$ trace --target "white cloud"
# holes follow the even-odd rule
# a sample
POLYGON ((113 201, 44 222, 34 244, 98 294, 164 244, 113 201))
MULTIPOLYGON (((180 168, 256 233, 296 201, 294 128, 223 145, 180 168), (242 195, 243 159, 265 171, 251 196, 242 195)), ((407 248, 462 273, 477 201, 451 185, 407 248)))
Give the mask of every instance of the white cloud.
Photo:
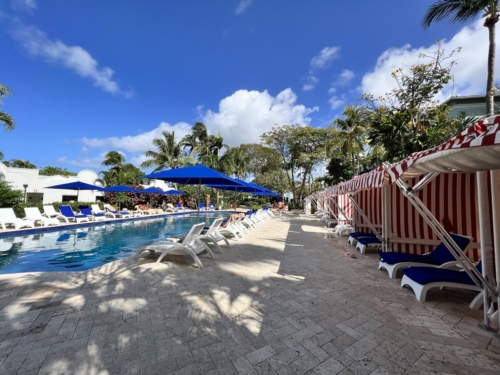
POLYGON ((339 58, 340 47, 334 47, 326 47, 322 49, 318 55, 313 57, 310 63, 311 70, 318 69, 324 69, 328 67, 333 60, 339 58))
POLYGON ((310 75, 306 77, 305 82, 303 85, 302 89, 305 91, 309 91, 313 89, 319 81, 315 76, 311 75, 310 75))
MULTIPOLYGON (((448 41, 443 41, 442 45, 447 53, 461 46, 463 50, 452 57, 459 62, 452 70, 455 81, 454 95, 461 95, 484 94, 486 85, 487 69, 488 37, 487 29, 482 26, 483 21, 479 20, 471 25, 463 28, 448 41)), ((409 72, 409 68, 415 64, 422 63, 427 60, 418 57, 420 53, 429 54, 429 50, 434 50, 435 46, 426 46, 413 48, 408 44, 399 48, 394 47, 383 52, 379 57, 374 69, 362 78, 360 89, 363 93, 369 93, 379 97, 396 87, 395 81, 391 76, 391 72, 398 68, 403 68, 405 72, 409 72)), ((436 98, 440 100, 446 100, 451 93, 451 86, 447 86, 436 98)), ((500 72, 500 67, 497 63, 495 71, 497 78, 500 72)), ((497 28, 496 33, 498 39, 500 32, 497 28)))
POLYGON ((156 128, 147 132, 132 136, 97 138, 83 138, 82 142, 88 149, 93 148, 119 150, 124 150, 133 153, 142 153, 153 148, 152 143, 153 138, 162 138, 162 132, 165 131, 170 132, 174 131, 177 142, 191 131, 191 125, 187 123, 181 122, 173 125, 163 122, 156 128))
POLYGON ((11 6, 14 10, 18 11, 22 11, 26 12, 31 13, 36 9, 38 8, 37 1, 35 0, 12 0, 11 2, 11 6))
POLYGON ((247 8, 252 4, 253 0, 241 0, 238 5, 236 9, 235 8, 235 13, 238 15, 244 13, 247 8))
POLYGON ((56 160, 57 163, 65 164, 80 167, 93 169, 106 168, 102 166, 102 162, 104 159, 104 154, 94 157, 81 158, 73 160, 65 156, 61 157, 56 160))
POLYGON ((340 107, 346 103, 345 97, 343 95, 340 97, 336 96, 332 96, 329 100, 329 104, 330 104, 332 110, 336 109, 340 107))
POLYGON ((354 79, 355 75, 352 71, 345 69, 339 74, 339 76, 336 82, 338 85, 345 86, 347 85, 354 79))
POLYGON ((308 115, 318 110, 318 107, 308 108, 303 105, 296 104, 297 95, 289 88, 279 93, 275 98, 266 91, 261 92, 257 91, 240 90, 220 101, 218 113, 208 109, 202 119, 213 135, 220 132, 227 144, 231 146, 236 146, 243 143, 259 143, 261 134, 270 130, 274 125, 293 124, 308 124, 311 120, 308 115))
POLYGON ((13 37, 34 57, 44 57, 46 61, 59 63, 66 68, 71 70, 83 77, 91 79, 95 85, 107 92, 115 94, 121 94, 128 98, 133 96, 133 91, 122 91, 117 82, 113 79, 114 71, 108 67, 99 67, 98 62, 86 50, 79 46, 69 46, 60 41, 53 41, 49 39, 45 33, 35 27, 26 27, 24 26, 19 28, 12 33, 13 37))

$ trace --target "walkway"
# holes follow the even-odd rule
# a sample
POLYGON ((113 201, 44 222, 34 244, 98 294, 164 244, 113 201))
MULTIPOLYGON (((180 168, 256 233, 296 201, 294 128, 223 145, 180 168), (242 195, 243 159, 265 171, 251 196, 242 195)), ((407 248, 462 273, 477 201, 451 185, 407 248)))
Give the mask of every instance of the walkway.
POLYGON ((0 275, 0 374, 280 374, 427 374, 431 373, 498 374, 500 370, 500 341, 477 327, 482 312, 467 309, 473 294, 466 292, 437 291, 429 294, 429 302, 419 304, 411 291, 399 288, 399 281, 389 279, 385 273, 377 270, 376 254, 350 258, 344 254, 351 249, 344 238, 335 238, 311 216, 289 214, 271 220, 228 248, 223 246, 223 254, 215 253, 217 260, 201 257, 205 268, 199 271, 188 258, 169 256, 164 264, 156 264, 150 257, 137 262, 130 259, 115 262, 87 272, 10 275, 0 275))

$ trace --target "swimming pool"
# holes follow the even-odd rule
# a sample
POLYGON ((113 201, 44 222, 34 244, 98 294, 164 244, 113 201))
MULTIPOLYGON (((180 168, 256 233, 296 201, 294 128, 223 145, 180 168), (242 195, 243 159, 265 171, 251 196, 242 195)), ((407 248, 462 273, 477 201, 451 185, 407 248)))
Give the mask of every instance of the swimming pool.
POLYGON ((211 223, 215 218, 223 217, 225 213, 202 213, 199 218, 196 214, 187 216, 172 216, 143 220, 129 221, 118 223, 111 223, 107 222, 102 225, 89 227, 81 227, 69 230, 44 232, 25 236, 0 238, 0 274, 6 274, 22 272, 79 271, 90 269, 134 254, 137 248, 150 242, 187 233, 193 225, 200 222, 211 223))

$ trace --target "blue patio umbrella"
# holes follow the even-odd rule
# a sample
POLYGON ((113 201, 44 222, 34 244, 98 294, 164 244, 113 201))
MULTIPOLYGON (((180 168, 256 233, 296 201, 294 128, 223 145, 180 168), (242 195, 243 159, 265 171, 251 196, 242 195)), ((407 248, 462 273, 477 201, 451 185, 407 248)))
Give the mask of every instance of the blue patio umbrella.
POLYGON ((57 189, 76 190, 77 192, 77 201, 78 203, 79 191, 82 190, 92 190, 103 191, 103 188, 98 186, 89 184, 79 181, 76 181, 68 183, 47 187, 45 188, 50 189, 57 189))
POLYGON ((227 176, 203 165, 197 165, 188 167, 167 170, 147 175, 143 177, 145 178, 163 180, 176 183, 185 184, 194 184, 198 185, 198 194, 197 198, 198 208, 198 216, 199 214, 199 198, 201 185, 213 184, 228 185, 241 185, 241 184, 227 176))
POLYGON ((167 190, 162 192, 163 195, 183 195, 187 193, 178 190, 172 189, 171 190, 167 190))
POLYGON ((107 187, 102 190, 105 192, 122 192, 129 193, 127 192, 134 193, 138 193, 139 191, 132 188, 128 186, 121 185, 117 185, 115 186, 107 187))
POLYGON ((230 185, 215 185, 210 184, 206 186, 218 189, 227 191, 231 191, 235 192, 235 197, 234 195, 235 203, 235 211, 236 209, 236 197, 238 193, 250 193, 254 194, 259 193, 264 193, 265 191, 259 187, 253 186, 246 182, 242 180, 236 179, 233 180, 236 181, 240 183, 241 185, 240 186, 230 185))
POLYGON ((268 195, 273 196, 277 196, 281 195, 268 189, 257 184, 250 182, 248 182, 249 185, 258 188, 268 194, 260 193, 255 195, 268 195))

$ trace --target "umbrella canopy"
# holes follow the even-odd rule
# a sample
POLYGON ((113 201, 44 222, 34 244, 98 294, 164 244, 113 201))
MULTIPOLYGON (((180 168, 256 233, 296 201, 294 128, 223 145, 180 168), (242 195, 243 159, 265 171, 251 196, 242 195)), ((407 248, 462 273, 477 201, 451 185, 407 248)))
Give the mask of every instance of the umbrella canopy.
POLYGON ((163 191, 162 193, 165 195, 183 195, 187 193, 178 190, 172 189, 171 190, 163 191))
POLYGON ((145 178, 163 180, 181 184, 209 184, 232 185, 239 185, 241 184, 227 176, 203 165, 197 165, 188 167, 167 170, 147 175, 143 177, 145 178))
POLYGON ((139 191, 127 186, 121 185, 117 185, 115 186, 107 187, 102 190, 105 192, 114 192, 137 193, 142 192, 144 191, 139 191))
POLYGON ((142 190, 137 190, 138 192, 143 193, 153 193, 162 194, 165 192, 162 190, 158 189, 154 187, 149 187, 149 188, 142 190))
POLYGON ((279 194, 261 186, 251 182, 247 183, 251 186, 253 186, 260 189, 260 190, 264 192, 265 193, 257 194, 258 195, 268 195, 273 196, 277 196, 281 195, 279 194), (263 194, 266 193, 268 194, 263 194))
POLYGON ((77 192, 77 200, 78 202, 79 191, 82 190, 94 190, 103 191, 103 188, 98 186, 93 185, 78 181, 74 181, 76 182, 72 182, 53 186, 47 187, 45 188, 52 189, 57 189, 76 190, 77 192))
POLYGON ((201 185, 213 184, 228 185, 241 185, 241 184, 227 176, 203 165, 193 166, 168 170, 155 173, 144 176, 144 178, 156 179, 183 184, 198 184, 198 194, 197 198, 198 208, 198 217, 199 215, 199 198, 201 185))
POLYGON ((264 188, 256 187, 258 186, 253 186, 246 182, 238 179, 232 179, 235 181, 241 184, 239 185, 225 185, 207 184, 208 187, 224 190, 238 192, 250 193, 265 192, 264 188))

